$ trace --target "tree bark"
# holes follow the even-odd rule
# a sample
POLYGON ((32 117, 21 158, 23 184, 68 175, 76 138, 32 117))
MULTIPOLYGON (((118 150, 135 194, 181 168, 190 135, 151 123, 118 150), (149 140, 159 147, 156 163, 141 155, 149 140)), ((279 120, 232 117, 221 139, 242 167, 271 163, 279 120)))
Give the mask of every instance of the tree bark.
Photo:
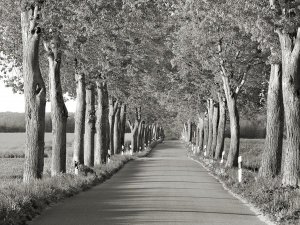
POLYGON ((43 79, 41 75, 39 64, 39 48, 41 29, 38 25, 38 21, 40 17, 39 5, 35 4, 33 8, 22 5, 21 20, 23 52, 23 65, 24 83, 25 105, 26 137, 25 135, 25 158, 23 180, 26 184, 32 180, 41 178, 43 173, 44 161, 44 143, 45 121, 46 90, 43 79))
POLYGON ((220 94, 218 95, 220 112, 219 118, 218 129, 217 139, 217 143, 215 155, 215 159, 219 159, 221 157, 224 147, 225 130, 226 124, 226 101, 222 96, 221 98, 220 94))
POLYGON ((192 141, 192 124, 190 120, 188 120, 187 127, 187 141, 190 142, 192 141))
MULTIPOLYGON (((134 125, 129 126, 131 127, 132 135, 132 148, 133 152, 137 152, 139 150, 138 141, 138 134, 141 121, 141 106, 140 108, 136 108, 136 117, 134 125)), ((130 121, 129 122, 130 124, 130 121)))
POLYGON ((239 120, 239 116, 236 104, 237 93, 232 91, 229 84, 229 78, 226 76, 222 76, 223 83, 225 95, 226 97, 229 115, 230 121, 230 148, 228 154, 227 160, 225 166, 230 168, 233 167, 237 167, 238 165, 239 148, 240 140, 240 131, 239 120))
POLYGON ((52 153, 51 172, 51 176, 55 176, 61 173, 66 173, 66 128, 67 124, 68 112, 64 102, 61 84, 60 74, 61 62, 61 53, 58 51, 60 43, 59 39, 52 39, 49 43, 45 43, 45 47, 48 55, 49 69, 49 79, 50 93, 51 109, 52 131, 52 137, 53 135, 52 144, 52 153))
POLYGON ((95 166, 94 165, 94 156, 95 128, 95 88, 93 84, 89 84, 86 89, 86 104, 85 125, 84 146, 84 164, 89 167, 95 166))
POLYGON ((121 146, 125 146, 125 135, 126 119, 126 105, 124 104, 122 104, 120 114, 120 128, 121 142, 121 146))
POLYGON ((107 85, 106 81, 101 80, 96 82, 97 84, 98 100, 98 104, 96 128, 96 142, 95 159, 94 164, 96 165, 105 164, 107 161, 107 157, 109 145, 109 109, 108 96, 107 85))
POLYGON ((203 150, 204 134, 204 123, 203 119, 199 117, 199 139, 198 146, 199 148, 198 153, 202 151, 203 150))
POLYGON ((212 156, 213 158, 216 150, 217 141, 218 127, 219 111, 219 107, 216 105, 214 105, 213 108, 213 119, 212 123, 213 129, 213 134, 211 149, 210 154, 211 158, 212 156))
POLYGON ((261 166, 259 172, 259 176, 269 178, 273 177, 279 174, 281 167, 282 152, 283 130, 283 110, 282 87, 282 80, 280 68, 280 65, 276 64, 271 64, 271 72, 269 82, 268 92, 267 107, 267 120, 266 135, 264 151, 262 155, 262 161, 261 166))
POLYGON ((114 155, 114 122, 116 111, 118 107, 118 102, 116 102, 111 96, 109 99, 109 139, 109 148, 111 152, 111 155, 114 155))
POLYGON ((286 128, 286 135, 287 147, 284 153, 283 172, 282 184, 285 186, 291 186, 295 187, 299 185, 299 176, 300 164, 299 160, 300 150, 299 152, 300 144, 300 84, 299 73, 300 37, 300 27, 298 29, 296 37, 290 34, 285 32, 277 31, 280 41, 281 45, 282 57, 282 85, 284 108, 284 113, 286 128))
POLYGON ((204 119, 204 132, 203 147, 203 151, 204 149, 207 153, 208 136, 209 126, 208 118, 206 116, 204 119))
POLYGON ((207 151, 207 155, 211 156, 213 154, 211 153, 212 151, 213 132, 213 104, 214 104, 212 99, 208 99, 210 100, 207 100, 208 113, 208 123, 209 121, 208 130, 208 136, 207 151))
POLYGON ((114 137, 113 139, 114 143, 114 154, 119 154, 121 152, 120 139, 121 134, 120 131, 120 107, 117 107, 116 114, 115 112, 114 125, 114 133, 113 131, 114 137))
POLYGON ((76 162, 80 164, 84 164, 84 136, 85 130, 84 132, 85 124, 85 107, 86 109, 85 100, 86 96, 85 87, 85 75, 82 73, 77 73, 76 76, 76 83, 77 87, 76 92, 76 104, 75 119, 74 140, 74 153, 73 158, 74 162, 76 162))

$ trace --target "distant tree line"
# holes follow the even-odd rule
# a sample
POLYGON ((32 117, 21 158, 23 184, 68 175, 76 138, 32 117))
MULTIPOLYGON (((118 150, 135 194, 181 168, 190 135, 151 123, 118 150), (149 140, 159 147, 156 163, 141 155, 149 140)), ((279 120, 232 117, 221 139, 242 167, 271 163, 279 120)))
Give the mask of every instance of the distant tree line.
MULTIPOLYGON (((0 132, 3 133, 10 133, 25 132, 25 117, 24 113, 8 112, 0 112, 0 132)), ((74 113, 69 113, 69 116, 67 122, 67 133, 73 133, 74 131, 74 113)), ((48 132, 52 132, 52 128, 51 117, 50 113, 46 113, 45 126, 45 131, 48 132)), ((130 133, 130 129, 127 125, 126 128, 126 133, 130 133)))

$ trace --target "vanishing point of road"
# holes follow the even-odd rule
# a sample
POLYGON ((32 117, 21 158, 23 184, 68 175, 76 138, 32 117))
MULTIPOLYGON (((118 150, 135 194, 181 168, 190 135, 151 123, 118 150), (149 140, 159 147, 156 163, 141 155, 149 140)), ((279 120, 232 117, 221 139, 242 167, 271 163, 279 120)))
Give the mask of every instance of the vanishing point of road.
POLYGON ((131 162, 110 179, 103 183, 87 191, 65 200, 53 206, 46 210, 39 216, 28 224, 33 225, 129 225, 133 224, 138 225, 148 224, 193 225, 214 225, 218 224, 227 225, 261 225, 266 224, 259 220, 256 214, 250 210, 248 206, 237 199, 224 190, 221 184, 212 177, 208 173, 201 165, 187 158, 184 145, 177 141, 169 141, 157 146, 148 157, 139 159, 131 162))

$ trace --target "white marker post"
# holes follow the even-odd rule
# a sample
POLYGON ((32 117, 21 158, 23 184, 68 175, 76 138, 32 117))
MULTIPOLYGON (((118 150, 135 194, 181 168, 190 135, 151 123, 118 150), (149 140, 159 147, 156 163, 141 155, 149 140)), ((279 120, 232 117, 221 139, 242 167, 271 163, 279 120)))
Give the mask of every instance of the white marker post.
POLYGON ((129 149, 129 154, 132 155, 133 155, 132 145, 130 143, 129 147, 130 151, 129 149))
POLYGON ((121 155, 124 155, 124 145, 122 145, 122 148, 121 155))
POLYGON ((206 149, 206 145, 204 145, 204 156, 205 158, 207 154, 206 149))
POLYGON ((107 164, 110 163, 111 151, 112 150, 108 150, 107 160, 107 164))
POLYGON ((220 163, 221 164, 223 164, 224 160, 225 151, 222 152, 222 157, 220 163))
POLYGON ((75 175, 78 175, 79 173, 79 163, 76 161, 74 161, 75 171, 75 175))
POLYGON ((238 180, 240 184, 242 181, 242 156, 239 156, 238 159, 238 180))

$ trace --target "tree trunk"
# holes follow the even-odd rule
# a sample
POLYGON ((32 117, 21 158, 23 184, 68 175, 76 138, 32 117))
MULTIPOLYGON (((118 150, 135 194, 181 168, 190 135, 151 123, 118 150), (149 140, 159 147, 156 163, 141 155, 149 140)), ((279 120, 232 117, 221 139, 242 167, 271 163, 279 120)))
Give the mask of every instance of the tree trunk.
POLYGON ((204 149, 207 153, 208 136, 209 126, 208 118, 206 116, 204 119, 204 132, 203 147, 203 151, 204 149))
POLYGON ((97 117, 96 128, 96 142, 95 159, 94 164, 96 165, 105 164, 107 161, 107 157, 109 145, 109 111, 108 94, 106 81, 97 81, 98 103, 97 117))
POLYGON ((259 177, 265 177, 270 178, 275 176, 280 173, 281 165, 282 154, 283 124, 283 110, 282 87, 282 81, 281 76, 280 65, 276 64, 271 64, 271 72, 269 81, 267 105, 267 120, 266 135, 264 151, 262 155, 262 161, 261 166, 259 172, 259 177))
POLYGON ((94 165, 94 149, 95 129, 95 92, 94 85, 91 84, 87 86, 86 91, 86 107, 85 122, 85 126, 84 147, 84 164, 89 167, 95 166, 94 165))
POLYGON ((139 123, 136 119, 132 132, 132 148, 133 152, 137 152, 138 150, 138 133, 139 123))
POLYGON ((125 146, 125 136, 126 120, 126 105, 124 104, 122 104, 120 114, 120 128, 121 142, 121 146, 125 146))
POLYGON ((121 152, 120 139, 121 134, 120 131, 120 125, 119 127, 120 121, 120 107, 118 107, 115 114, 114 123, 114 140, 113 138, 114 142, 114 154, 119 154, 121 152))
POLYGON ((37 4, 33 10, 22 6, 21 20, 22 32, 23 54, 23 65, 24 83, 25 105, 26 137, 25 135, 25 157, 23 181, 27 183, 32 180, 41 178, 43 173, 44 161, 44 142, 45 120, 46 91, 44 82, 40 72, 39 61, 39 48, 41 28, 38 27, 39 11, 39 7, 37 4))
POLYGON ((228 108, 230 120, 230 148, 226 164, 226 167, 230 167, 229 168, 238 166, 239 147, 240 141, 240 136, 239 117, 238 112, 236 104, 236 98, 231 96, 229 100, 227 100, 228 104, 228 108))
POLYGON ((58 52, 59 44, 58 39, 52 39, 49 45, 45 43, 47 54, 48 52, 49 70, 49 79, 50 93, 51 109, 52 131, 53 138, 52 141, 52 153, 51 172, 51 176, 54 176, 66 172, 66 128, 67 124, 68 112, 64 102, 61 84, 60 76, 61 56, 58 52))
POLYGON ((211 148, 210 155, 211 157, 215 157, 214 156, 216 149, 217 141, 218 127, 219 111, 219 107, 216 105, 214 105, 213 110, 213 119, 212 123, 213 129, 213 135, 211 148))
POLYGON ((85 107, 86 109, 85 100, 86 96, 85 89, 85 75, 82 73, 77 73, 76 76, 77 89, 76 90, 76 104, 75 119, 74 140, 74 153, 73 158, 74 162, 81 164, 85 163, 84 162, 84 136, 85 130, 84 132, 85 124, 85 107))
POLYGON ((199 118, 199 139, 198 146, 199 148, 198 153, 203 150, 204 134, 204 122, 202 118, 199 118))
POLYGON ((215 155, 215 159, 219 159, 221 157, 224 147, 225 130, 226 124, 226 100, 222 97, 219 95, 218 94, 219 101, 219 105, 220 111, 218 127, 217 142, 216 150, 215 155))
POLYGON ((207 100, 208 114, 208 124, 209 122, 208 129, 208 136, 207 151, 207 155, 211 156, 213 154, 211 153, 212 151, 213 132, 213 104, 214 104, 212 99, 208 99, 210 100, 207 100))
POLYGON ((230 137, 231 135, 230 142, 230 148, 228 154, 227 161, 225 166, 230 168, 233 167, 237 167, 238 165, 239 148, 240 140, 239 116, 236 104, 237 93, 232 91, 229 84, 229 78, 226 76, 222 76, 224 90, 227 102, 228 109, 230 121, 230 137))
POLYGON ((287 147, 284 153, 283 170, 283 175, 282 184, 285 186, 291 186, 295 187, 299 185, 299 177, 300 163, 299 161, 300 151, 299 152, 300 145, 300 86, 299 69, 300 41, 300 28, 298 28, 297 35, 298 36, 294 37, 288 33, 278 31, 278 33, 281 45, 282 57, 282 88, 284 107, 284 112, 286 128, 286 135, 287 147))
POLYGON ((157 140, 156 136, 158 135, 156 134, 157 132, 156 124, 153 124, 152 137, 153 137, 152 140, 157 140))
POLYGON ((111 152, 111 155, 114 155, 114 121, 116 112, 118 105, 118 104, 111 96, 109 99, 109 139, 109 148, 111 152))
POLYGON ((190 120, 188 120, 187 129, 187 138, 188 142, 191 142, 192 140, 192 124, 190 120))

